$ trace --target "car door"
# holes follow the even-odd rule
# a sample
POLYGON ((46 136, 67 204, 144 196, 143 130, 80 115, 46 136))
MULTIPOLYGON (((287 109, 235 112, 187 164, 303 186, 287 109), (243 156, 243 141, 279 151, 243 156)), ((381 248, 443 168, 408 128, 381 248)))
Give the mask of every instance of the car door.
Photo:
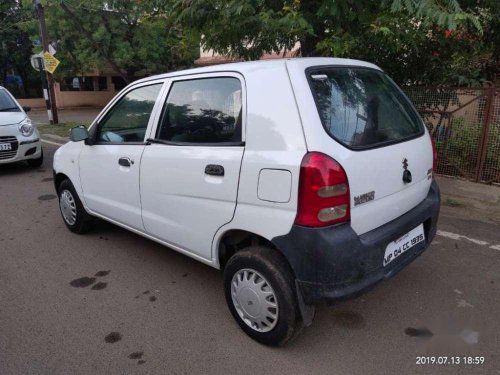
POLYGON ((240 169, 244 148, 243 138, 245 93, 243 80, 238 74, 228 73, 226 74, 208 74, 172 79, 158 125, 144 151, 141 167, 140 181, 143 222, 147 233, 183 251, 206 260, 211 260, 211 246, 214 235, 221 226, 231 221, 235 210, 240 169))
POLYGON ((92 212, 123 225, 142 231, 144 230, 141 214, 139 183, 139 175, 141 158, 145 145, 145 139, 148 128, 152 123, 153 113, 157 99, 162 88, 163 82, 157 81, 144 84, 130 88, 114 101, 105 113, 91 129, 91 144, 83 147, 79 159, 80 176, 85 204, 92 212))

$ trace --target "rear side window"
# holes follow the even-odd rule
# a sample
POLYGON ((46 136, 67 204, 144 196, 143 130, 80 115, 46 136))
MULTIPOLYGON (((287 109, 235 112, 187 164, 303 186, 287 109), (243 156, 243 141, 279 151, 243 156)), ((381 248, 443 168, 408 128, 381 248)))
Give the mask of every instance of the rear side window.
POLYGON ((323 126, 329 135, 349 148, 356 149, 370 148, 398 142, 418 136, 424 133, 423 126, 419 116, 406 98, 392 81, 382 72, 373 69, 350 67, 334 67, 315 69, 307 72, 309 81, 323 126))
POLYGON ((179 143, 193 143, 197 144, 239 142, 241 141, 242 114, 241 84, 239 79, 231 77, 221 77, 219 78, 207 78, 174 82, 169 93, 159 129, 158 139, 179 143))

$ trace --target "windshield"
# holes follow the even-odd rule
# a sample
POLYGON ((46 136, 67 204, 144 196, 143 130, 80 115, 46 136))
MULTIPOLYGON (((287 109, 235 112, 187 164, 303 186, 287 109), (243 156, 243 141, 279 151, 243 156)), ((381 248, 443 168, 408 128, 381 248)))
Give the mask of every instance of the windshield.
POLYGON ((423 126, 419 116, 406 98, 393 82, 382 72, 372 69, 357 67, 330 67, 314 69, 308 72, 308 77, 322 123, 328 134, 335 139, 350 148, 359 149, 375 147, 390 143, 394 143, 423 134, 423 126))
POLYGON ((16 103, 6 91, 5 89, 0 89, 0 112, 20 112, 20 110, 16 103))

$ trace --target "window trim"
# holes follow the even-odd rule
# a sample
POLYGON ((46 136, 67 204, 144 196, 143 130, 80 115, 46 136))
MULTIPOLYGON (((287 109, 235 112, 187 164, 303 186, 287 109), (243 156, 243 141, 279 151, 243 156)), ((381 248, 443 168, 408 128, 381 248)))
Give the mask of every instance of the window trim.
POLYGON ((99 145, 141 145, 143 146, 147 144, 146 140, 149 134, 148 129, 155 125, 154 122, 156 118, 155 115, 161 102, 159 99, 163 97, 163 93, 165 89, 165 79, 160 79, 158 80, 153 80, 136 84, 131 84, 118 93, 106 106, 96 118, 89 128, 89 132, 92 146, 99 145), (101 142, 97 141, 97 137, 102 124, 116 105, 130 92, 143 87, 157 85, 160 84, 161 86, 150 116, 143 141, 133 142, 101 142))
POLYGON ((364 151, 388 146, 409 141, 424 136, 426 127, 419 113, 409 98, 395 82, 382 70, 369 67, 354 65, 318 65, 316 66, 307 67, 304 72, 314 101, 316 106, 316 112, 320 122, 327 135, 342 146, 352 151, 364 151), (334 70, 338 68, 353 68, 361 70, 369 70, 384 74, 391 82, 415 112, 420 121, 421 129, 419 133, 404 138, 378 143, 373 145, 354 147, 346 144, 337 138, 327 130, 319 114, 319 106, 317 94, 313 88, 311 76, 316 71, 334 70))
POLYGON ((218 72, 214 72, 198 74, 183 75, 167 78, 166 87, 161 99, 161 109, 159 109, 159 115, 150 133, 150 138, 147 139, 147 143, 153 143, 161 145, 176 146, 187 146, 191 147, 195 146, 206 147, 238 147, 245 146, 246 132, 246 113, 247 103, 246 86, 244 78, 241 74, 230 71, 222 71, 218 72), (167 105, 167 101, 172 89, 174 83, 179 82, 209 79, 215 78, 237 78, 240 82, 242 93, 241 107, 242 115, 242 120, 241 141, 213 142, 181 142, 161 140, 157 138, 163 118, 164 118, 167 105))
POLYGON ((166 145, 175 146, 200 146, 200 145, 212 147, 221 147, 242 146, 246 146, 244 141, 212 142, 197 143, 195 142, 179 142, 162 140, 157 138, 149 138, 145 141, 147 145, 154 144, 166 145))

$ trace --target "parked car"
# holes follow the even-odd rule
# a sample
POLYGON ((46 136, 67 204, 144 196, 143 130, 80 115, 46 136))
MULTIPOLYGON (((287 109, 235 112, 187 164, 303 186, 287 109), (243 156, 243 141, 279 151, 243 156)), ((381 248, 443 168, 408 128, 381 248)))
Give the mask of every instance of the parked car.
POLYGON ((33 125, 26 113, 31 109, 28 107, 22 107, 10 93, 8 90, 0 86, 0 164, 9 163, 26 160, 30 166, 37 167, 41 166, 43 162, 43 152, 38 131, 33 125))
POLYGON ((408 98, 376 65, 360 61, 331 58, 305 58, 239 63, 201 68, 145 78, 129 85, 108 104, 88 130, 84 126, 71 129, 71 141, 57 150, 54 160, 54 178, 64 222, 71 231, 82 234, 88 230, 93 217, 99 217, 160 243, 213 267, 224 270, 224 290, 229 309, 240 327, 252 338, 267 345, 283 345, 312 322, 315 305, 354 297, 377 283, 394 275, 424 251, 435 236, 440 204, 439 188, 433 178, 433 146, 427 130, 408 98))

